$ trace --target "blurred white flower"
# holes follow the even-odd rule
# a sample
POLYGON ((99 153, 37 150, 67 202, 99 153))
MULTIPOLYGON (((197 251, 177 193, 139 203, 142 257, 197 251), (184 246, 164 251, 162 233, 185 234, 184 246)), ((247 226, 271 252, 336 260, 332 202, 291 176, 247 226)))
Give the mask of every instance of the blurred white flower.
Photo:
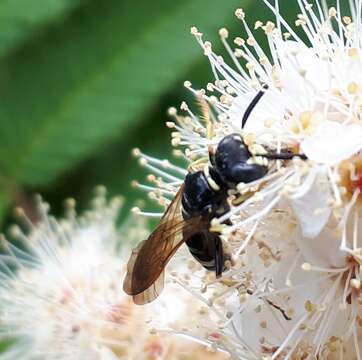
POLYGON ((159 301, 146 307, 135 306, 122 289, 122 282, 124 277, 126 253, 130 244, 146 237, 147 231, 144 220, 129 219, 118 231, 115 223, 121 203, 118 197, 107 203, 103 188, 99 188, 91 209, 82 216, 76 216, 73 199, 68 201, 66 217, 59 221, 48 215, 48 205, 39 200, 38 207, 40 218, 36 224, 31 223, 22 210, 17 210, 22 227, 14 226, 11 230, 11 235, 18 245, 3 239, 4 251, 0 256, 0 334, 3 341, 11 340, 6 350, 0 354, 0 359, 58 360, 110 360, 125 359, 129 360, 184 359, 188 356, 198 359, 208 358, 221 359, 223 355, 210 353, 205 342, 201 346, 179 336, 171 336, 170 326, 177 327, 187 323, 191 316, 197 314, 197 306, 171 285, 159 301), (162 336, 151 331, 155 325, 164 332, 162 336))
MULTIPOLYGON (((203 112, 203 116, 196 116, 184 102, 180 107, 187 114, 179 115, 173 107, 169 112, 176 120, 166 124, 173 129, 172 145, 186 147, 185 152, 175 149, 175 154, 184 158, 192 170, 205 165, 209 158, 209 148, 215 148, 223 136, 239 131, 252 153, 257 154, 261 146, 268 151, 279 152, 284 149, 307 156, 307 160, 299 158, 289 161, 269 161, 269 175, 252 183, 238 185, 237 190, 246 198, 219 219, 214 220, 213 226, 221 225, 225 249, 232 254, 232 266, 219 282, 211 279, 213 275, 200 270, 195 283, 195 272, 185 286, 219 315, 220 339, 235 357, 242 359, 362 359, 362 292, 360 267, 362 263, 361 214, 362 194, 362 4, 360 0, 350 0, 351 16, 342 16, 339 0, 329 9, 326 2, 317 0, 312 4, 297 0, 300 11, 294 26, 290 26, 280 13, 279 1, 262 0, 274 14, 276 23, 256 21, 254 29, 265 32, 269 46, 265 52, 255 39, 241 8, 234 12, 245 28, 245 38, 234 38, 234 47, 228 42, 229 34, 225 28, 220 30, 221 39, 230 57, 232 66, 222 57, 214 53, 210 42, 203 40, 203 35, 196 27, 191 30, 210 62, 216 80, 205 89, 195 90, 189 81, 184 83, 198 98, 203 112), (250 115, 245 127, 241 130, 241 121, 247 107, 255 96, 266 85, 265 94, 250 115), (231 220, 232 226, 224 225, 225 220, 231 220)), ((166 160, 158 160, 136 151, 142 164, 154 174, 149 176, 152 186, 134 183, 162 205, 167 205, 181 184, 186 171, 171 164, 166 160)))

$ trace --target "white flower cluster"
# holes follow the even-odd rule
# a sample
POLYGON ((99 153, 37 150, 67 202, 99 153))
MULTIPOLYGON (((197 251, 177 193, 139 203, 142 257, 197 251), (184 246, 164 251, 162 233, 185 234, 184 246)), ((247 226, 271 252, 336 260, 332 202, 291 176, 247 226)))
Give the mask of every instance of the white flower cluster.
MULTIPOLYGON (((175 108, 169 111, 175 120, 166 124, 173 129, 171 144, 187 148, 174 152, 188 161, 189 170, 204 166, 209 160, 209 150, 215 148, 222 138, 231 133, 239 132, 250 149, 262 149, 276 153, 286 150, 305 155, 291 160, 268 160, 269 173, 261 179, 248 184, 240 184, 230 198, 231 210, 221 217, 213 220, 212 226, 222 233, 223 246, 231 255, 230 269, 215 281, 213 273, 202 270, 189 272, 189 277, 178 281, 208 307, 210 312, 217 316, 215 344, 236 359, 358 359, 362 359, 362 150, 362 0, 350 0, 351 16, 342 16, 339 1, 328 9, 326 2, 315 0, 313 4, 298 0, 300 11, 294 26, 290 26, 280 14, 278 0, 274 3, 264 0, 265 5, 274 13, 275 22, 256 22, 254 29, 265 33, 269 46, 267 53, 258 44, 241 8, 235 13, 245 29, 246 38, 236 37, 231 46, 227 29, 220 29, 220 35, 231 62, 217 55, 196 27, 191 30, 210 62, 215 78, 205 89, 193 89, 189 81, 184 85, 196 94, 204 116, 196 116, 184 102, 181 107, 185 114, 179 115, 175 108), (243 130, 241 120, 246 109, 258 91, 265 88, 265 93, 251 114, 243 130), (227 219, 233 225, 224 225, 227 219)), ((186 170, 135 151, 142 164, 154 174, 149 176, 152 186, 134 184, 146 190, 162 205, 168 204, 182 183, 186 170)))
POLYGON ((198 344, 190 341, 182 331, 183 325, 198 321, 198 308, 194 303, 194 299, 173 286, 168 287, 162 300, 145 307, 136 306, 122 290, 122 285, 129 245, 147 236, 146 224, 142 218, 127 220, 120 229, 116 229, 116 220, 121 203, 118 197, 107 203, 103 187, 99 188, 91 209, 82 216, 76 216, 74 199, 67 202, 66 218, 58 221, 48 214, 48 205, 39 199, 38 203, 39 217, 35 224, 28 219, 22 210, 17 210, 22 227, 14 226, 11 230, 11 237, 19 244, 2 239, 3 249, 0 260, 0 336, 6 349, 0 353, 0 360, 13 360, 17 359, 32 360, 153 360, 166 359, 173 360, 191 358, 220 360, 225 358, 223 354, 214 352, 208 341, 198 344), (162 336, 152 331, 155 325, 163 331, 162 336), (170 326, 181 336, 171 336, 170 326))
MULTIPOLYGON (((73 200, 68 201, 66 217, 59 221, 48 215, 48 206, 39 200, 40 219, 34 224, 19 210, 22 226, 12 228, 11 235, 19 244, 2 239, 4 250, 0 256, 0 334, 7 346, 0 359, 59 360, 82 359, 99 360, 136 359, 144 360, 193 358, 198 359, 289 360, 362 360, 362 82, 362 0, 349 0, 351 16, 343 16, 339 0, 330 8, 324 0, 311 4, 304 0, 296 0, 301 10, 293 27, 281 16, 278 1, 262 0, 275 16, 275 22, 255 22, 254 31, 264 31, 269 47, 265 52, 255 38, 241 8, 234 12, 245 28, 245 37, 236 37, 231 46, 228 30, 220 29, 220 35, 230 61, 216 54, 196 27, 191 30, 210 62, 216 80, 204 89, 194 89, 189 81, 184 85, 196 94, 203 116, 198 116, 183 102, 181 115, 171 108, 172 145, 184 147, 174 152, 188 162, 188 169, 179 168, 168 161, 155 159, 135 150, 141 164, 151 170, 150 185, 134 183, 162 205, 167 206, 180 188, 187 173, 209 165, 209 155, 226 135, 240 133, 255 162, 265 164, 269 170, 265 177, 247 184, 241 183, 227 195, 231 210, 212 220, 210 230, 220 233, 223 248, 228 257, 227 268, 219 279, 192 259, 185 246, 175 257, 168 270, 168 285, 158 300, 144 307, 135 306, 122 290, 126 255, 120 240, 138 241, 148 237, 142 219, 117 229, 115 224, 120 205, 119 198, 107 203, 103 189, 99 189, 92 210, 80 217, 75 213, 73 200), (250 115, 245 127, 241 128, 243 114, 261 89, 264 94, 250 115), (267 158, 268 154, 284 153, 300 155, 286 160, 267 158)), ((162 216, 137 209, 137 213, 150 216, 162 216)))

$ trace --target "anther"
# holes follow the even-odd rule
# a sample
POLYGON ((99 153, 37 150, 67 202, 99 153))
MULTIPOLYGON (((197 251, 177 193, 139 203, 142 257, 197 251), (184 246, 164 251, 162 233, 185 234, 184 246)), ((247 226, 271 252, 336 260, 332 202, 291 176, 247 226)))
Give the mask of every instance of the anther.
POLYGON ((350 286, 355 289, 358 290, 360 290, 361 286, 361 280, 354 278, 355 279, 351 279, 350 282, 350 286))
POLYGON ((166 126, 169 128, 175 128, 175 123, 173 122, 168 121, 167 123, 166 121, 166 126))
POLYGON ((235 16, 239 19, 244 19, 245 17, 245 13, 243 9, 242 8, 238 8, 235 12, 235 16))
POLYGON ((168 110, 168 115, 171 116, 176 116, 177 114, 177 109, 174 107, 170 107, 168 110))
POLYGON ((132 151, 132 155, 136 157, 139 157, 141 154, 141 152, 139 148, 134 148, 132 151))
POLYGON ((74 198, 69 198, 64 201, 64 206, 68 209, 74 209, 76 206, 76 202, 74 198))
POLYGON ((131 210, 132 213, 136 215, 139 215, 141 211, 139 207, 133 207, 131 210))
POLYGON ((225 28, 221 28, 219 31, 219 36, 220 34, 221 38, 225 39, 229 37, 228 36, 229 34, 227 29, 225 28))
POLYGON ((307 271, 311 271, 312 269, 312 267, 310 263, 303 263, 301 267, 303 269, 301 270, 307 271))

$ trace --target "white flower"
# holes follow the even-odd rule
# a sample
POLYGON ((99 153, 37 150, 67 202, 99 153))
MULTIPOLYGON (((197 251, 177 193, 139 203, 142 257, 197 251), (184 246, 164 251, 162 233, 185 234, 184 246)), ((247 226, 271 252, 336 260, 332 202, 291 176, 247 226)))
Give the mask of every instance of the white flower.
POLYGON ((73 199, 68 201, 66 217, 59 221, 48 215, 48 205, 40 201, 38 205, 40 218, 36 224, 32 224, 25 216, 22 210, 17 211, 26 230, 16 226, 11 230, 11 236, 22 243, 17 247, 3 238, 3 245, 7 251, 0 256, 0 327, 2 340, 12 339, 6 351, 0 354, 0 359, 59 360, 111 360, 124 359, 135 360, 178 359, 184 355, 221 359, 222 355, 209 353, 205 346, 195 344, 176 336, 170 336, 169 326, 181 327, 189 322, 188 314, 196 319, 197 307, 177 289, 169 287, 161 299, 147 307, 135 306, 121 288, 125 270, 125 250, 130 244, 147 236, 146 223, 141 220, 129 220, 117 231, 116 220, 121 202, 116 198, 108 203, 105 198, 103 189, 99 188, 91 210, 85 213, 83 217, 76 216, 73 199), (156 326, 168 333, 161 336, 150 331, 156 326))
MULTIPOLYGON (((341 13, 339 0, 329 9, 326 2, 316 0, 313 5, 304 0, 296 0, 301 10, 294 26, 290 26, 280 14, 278 1, 262 0, 274 14, 276 22, 256 22, 255 30, 264 31, 270 47, 265 52, 257 42, 241 8, 235 14, 245 28, 245 38, 234 38, 234 48, 228 41, 228 30, 220 29, 220 36, 230 57, 231 63, 213 52, 211 43, 205 41, 197 28, 191 30, 210 62, 216 81, 207 85, 207 89, 195 90, 188 80, 184 85, 196 94, 201 106, 202 116, 196 116, 184 102, 180 108, 187 113, 180 116, 174 108, 169 111, 176 121, 166 123, 172 130, 172 145, 186 147, 186 151, 175 150, 176 154, 188 162, 188 171, 202 169, 209 160, 209 148, 215 148, 223 137, 234 132, 240 132, 253 155, 285 150, 307 156, 287 161, 269 161, 269 174, 253 183, 237 185, 238 192, 247 197, 227 213, 213 222, 213 229, 222 229, 224 247, 231 253, 233 265, 220 281, 209 281, 210 274, 203 273, 200 287, 191 282, 190 287, 218 314, 224 342, 234 357, 242 359, 362 359, 362 288, 360 267, 362 263, 361 213, 362 189, 362 1, 350 0, 352 18, 341 13), (241 120, 249 103, 262 88, 265 93, 251 114, 245 127, 241 130, 241 120), (231 220, 232 225, 224 226, 225 220, 231 220)), ((168 204, 181 184, 186 171, 171 164, 145 155, 137 150, 141 163, 155 174, 149 176, 152 186, 134 184, 146 191, 163 206, 168 204)))

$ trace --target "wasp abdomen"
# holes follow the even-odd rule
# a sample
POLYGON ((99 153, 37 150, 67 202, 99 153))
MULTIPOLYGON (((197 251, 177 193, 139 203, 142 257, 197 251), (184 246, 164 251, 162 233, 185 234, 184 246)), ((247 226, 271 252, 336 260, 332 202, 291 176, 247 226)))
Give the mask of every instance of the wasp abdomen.
POLYGON ((186 243, 188 247, 190 252, 199 263, 208 270, 215 270, 215 245, 216 241, 220 241, 215 239, 216 235, 213 234, 207 231, 199 231, 201 232, 196 234, 187 240, 186 243))
POLYGON ((209 231, 201 231, 190 238, 186 242, 190 252, 197 261, 206 269, 211 271, 215 271, 216 276, 220 276, 225 268, 225 262, 223 249, 222 244, 220 237, 216 234, 209 231))
POLYGON ((224 257, 222 243, 219 235, 210 231, 208 227, 212 218, 220 216, 229 210, 229 206, 227 202, 227 198, 224 186, 213 169, 211 167, 203 171, 187 174, 184 185, 184 190, 182 196, 182 213, 185 220, 197 216, 202 216, 205 220, 207 226, 186 240, 187 245, 191 254, 202 266, 208 270, 215 270, 216 275, 220 276, 224 268, 224 257))

